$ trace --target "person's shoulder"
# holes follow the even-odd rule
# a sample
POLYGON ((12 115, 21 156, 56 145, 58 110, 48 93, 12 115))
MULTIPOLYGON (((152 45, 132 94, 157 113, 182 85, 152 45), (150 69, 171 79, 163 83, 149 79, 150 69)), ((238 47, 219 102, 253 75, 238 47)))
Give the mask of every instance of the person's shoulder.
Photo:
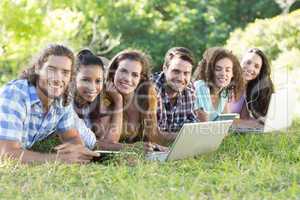
POLYGON ((196 81, 195 81, 193 85, 194 85, 195 88, 202 87, 206 86, 208 84, 204 83, 206 82, 202 80, 198 80, 196 81))
POLYGON ((163 72, 156 72, 154 73, 150 76, 150 79, 155 83, 153 84, 157 84, 162 81, 164 80, 162 80, 164 75, 163 72))
POLYGON ((165 81, 164 74, 163 72, 157 72, 153 74, 152 74, 150 79, 151 79, 152 82, 155 89, 156 89, 157 93, 160 93, 163 87, 165 81))
POLYGON ((27 88, 29 87, 29 83, 28 80, 24 79, 14 79, 16 80, 12 80, 8 82, 4 85, 3 84, 3 88, 17 88, 22 89, 27 88))
POLYGON ((209 89, 209 87, 207 83, 203 80, 198 80, 194 82, 193 87, 194 85, 194 90, 197 91, 208 91, 209 89))
POLYGON ((0 90, 0 93, 2 97, 7 98, 14 98, 19 96, 20 97, 24 97, 29 95, 28 92, 30 86, 31 86, 29 82, 27 80, 23 79, 16 79, 18 80, 13 80, 4 85, 0 90))

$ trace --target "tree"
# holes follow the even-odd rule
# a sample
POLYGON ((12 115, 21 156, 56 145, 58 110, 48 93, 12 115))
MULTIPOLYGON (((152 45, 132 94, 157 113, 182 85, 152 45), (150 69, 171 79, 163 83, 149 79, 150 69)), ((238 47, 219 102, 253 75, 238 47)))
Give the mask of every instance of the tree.
POLYGON ((273 0, 254 1, 238 0, 240 1, 220 0, 209 1, 205 0, 190 0, 186 1, 182 0, 156 0, 150 1, 138 0, 134 1, 119 0, 102 2, 99 12, 103 14, 103 27, 111 32, 113 37, 120 37, 120 44, 108 55, 110 56, 123 49, 128 47, 139 48, 149 53, 152 57, 154 61, 155 70, 159 69, 163 61, 164 54, 170 47, 177 46, 184 46, 193 50, 198 58, 207 47, 218 45, 223 45, 230 33, 237 27, 243 27, 248 23, 258 17, 262 18, 271 17, 280 13, 280 9, 273 0))
MULTIPOLYGON (((249 47, 256 47, 265 52, 272 66, 272 78, 277 88, 284 87, 288 84, 296 86, 296 92, 292 93, 298 95, 298 101, 300 101, 299 97, 300 87, 299 88, 300 83, 299 79, 300 73, 300 22, 300 9, 299 9, 289 14, 277 16, 271 19, 257 20, 253 23, 251 23, 244 28, 246 29, 238 29, 232 33, 227 41, 227 47, 240 57, 249 47)), ((298 110, 299 115, 300 110, 298 110)))

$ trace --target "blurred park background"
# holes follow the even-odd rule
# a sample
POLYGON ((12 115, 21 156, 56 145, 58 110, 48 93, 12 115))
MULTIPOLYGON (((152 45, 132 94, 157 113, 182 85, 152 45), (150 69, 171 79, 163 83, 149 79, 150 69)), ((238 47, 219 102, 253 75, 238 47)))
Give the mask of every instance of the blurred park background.
POLYGON ((272 64, 272 76, 277 88, 289 84, 294 86, 299 100, 300 86, 300 21, 300 0, 181 0, 95 0, 91 1, 81 0, 0 0, 0 85, 16 77, 20 70, 27 66, 34 55, 49 43, 62 43, 68 45, 76 52, 82 48, 88 47, 96 53, 109 59, 119 51, 128 48, 138 48, 148 53, 153 58, 153 71, 158 71, 162 64, 165 51, 174 46, 184 46, 190 48, 195 54, 198 61, 206 48, 214 46, 225 46, 230 49, 239 57, 250 47, 258 47, 266 53, 272 64))

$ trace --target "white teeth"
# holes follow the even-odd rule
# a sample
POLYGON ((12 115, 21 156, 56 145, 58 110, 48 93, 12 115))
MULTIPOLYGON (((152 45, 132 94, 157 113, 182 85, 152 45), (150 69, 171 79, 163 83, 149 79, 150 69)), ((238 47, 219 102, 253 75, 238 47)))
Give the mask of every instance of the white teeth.
POLYGON ((87 93, 88 96, 96 96, 98 94, 94 93, 87 93))
POLYGON ((63 86, 59 85, 54 85, 53 83, 49 83, 48 85, 53 88, 61 88, 63 86))

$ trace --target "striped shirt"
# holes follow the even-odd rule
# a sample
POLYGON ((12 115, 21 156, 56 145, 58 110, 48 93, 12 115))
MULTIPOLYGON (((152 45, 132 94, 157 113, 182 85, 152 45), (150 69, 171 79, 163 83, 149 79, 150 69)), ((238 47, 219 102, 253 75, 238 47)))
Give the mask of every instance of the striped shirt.
POLYGON ((194 112, 194 103, 195 97, 193 87, 194 86, 190 85, 177 95, 177 99, 174 105, 171 104, 170 99, 165 89, 166 80, 163 72, 159 73, 155 73, 152 78, 155 84, 156 92, 157 90, 158 100, 157 117, 159 129, 162 131, 172 132, 176 132, 180 130, 184 123, 190 123, 197 122, 197 118, 194 112))

